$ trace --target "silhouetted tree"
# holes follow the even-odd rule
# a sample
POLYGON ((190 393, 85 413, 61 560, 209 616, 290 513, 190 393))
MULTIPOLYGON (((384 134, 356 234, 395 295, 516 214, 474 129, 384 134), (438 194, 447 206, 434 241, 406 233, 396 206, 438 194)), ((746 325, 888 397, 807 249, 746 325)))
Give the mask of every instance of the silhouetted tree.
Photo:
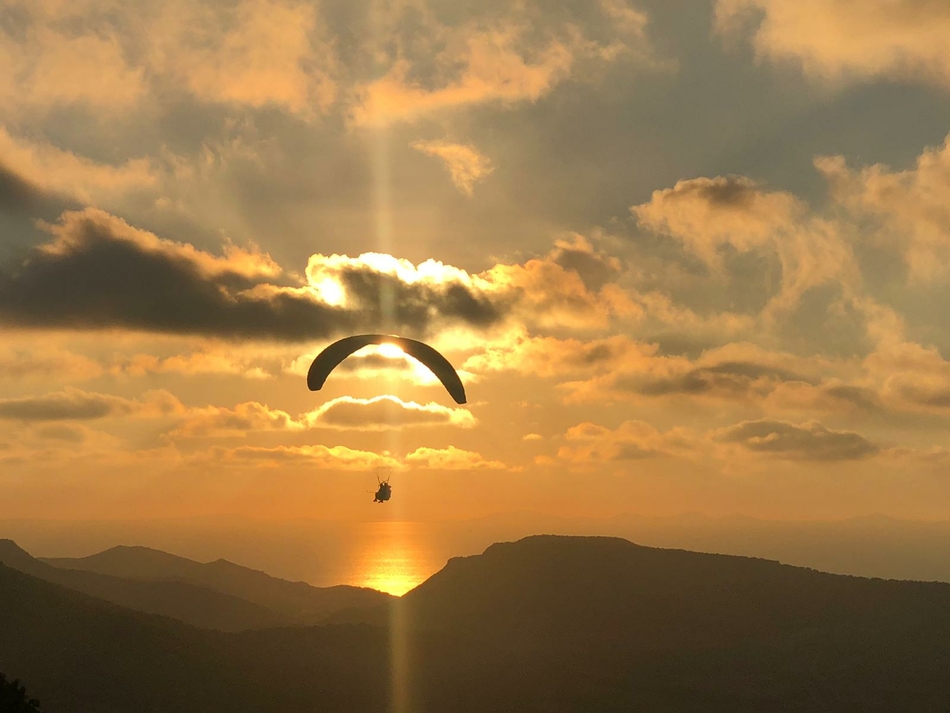
POLYGON ((0 712, 5 713, 36 713, 40 711, 39 702, 35 699, 28 698, 25 687, 16 679, 12 681, 8 681, 4 674, 0 672, 0 712))

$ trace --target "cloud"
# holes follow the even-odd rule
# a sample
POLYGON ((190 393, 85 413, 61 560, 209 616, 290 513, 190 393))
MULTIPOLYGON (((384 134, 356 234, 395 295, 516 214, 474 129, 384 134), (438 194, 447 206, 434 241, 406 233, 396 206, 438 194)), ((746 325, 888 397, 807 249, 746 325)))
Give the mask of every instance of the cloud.
POLYGON ((488 460, 478 453, 450 446, 445 449, 436 449, 425 447, 420 447, 406 455, 405 462, 410 466, 438 470, 471 470, 508 469, 505 464, 496 460, 488 460))
POLYGON ((442 159, 449 171, 454 185, 465 195, 472 196, 474 184, 493 172, 494 168, 490 160, 476 150, 473 146, 454 143, 442 140, 420 141, 413 142, 410 146, 428 155, 442 159))
POLYGON ((400 467, 399 461, 389 456, 342 446, 306 445, 304 446, 283 446, 269 447, 241 446, 234 448, 215 446, 190 458, 194 462, 200 464, 210 461, 234 465, 241 465, 253 468, 264 466, 276 467, 297 464, 312 468, 335 471, 346 470, 367 471, 379 468, 396 469, 400 467))
POLYGON ((802 201, 785 191, 770 191, 743 176, 718 176, 678 181, 673 188, 654 191, 650 201, 630 208, 641 226, 654 232, 672 237, 714 269, 723 271, 729 248, 740 253, 762 251, 777 254, 781 263, 781 290, 771 298, 766 309, 773 313, 792 309, 808 290, 826 283, 841 285, 849 297, 857 290, 861 279, 850 247, 838 234, 834 224, 818 216, 811 215, 802 201))
POLYGON ((496 6, 460 6, 447 14, 426 3, 394 4, 378 15, 377 22, 387 40, 384 45, 377 40, 368 42, 369 51, 390 61, 383 76, 357 83, 350 117, 354 126, 381 125, 408 122, 462 108, 483 105, 507 106, 539 100, 585 67, 632 56, 645 65, 656 64, 646 32, 647 15, 611 0, 577 16, 569 5, 552 10, 540 3, 516 3, 499 15, 496 6))
POLYGON ((503 294, 511 305, 510 311, 522 319, 527 326, 535 328, 575 329, 590 330, 608 327, 613 319, 636 320, 643 311, 616 282, 623 270, 620 260, 598 249, 584 236, 574 233, 571 240, 556 240, 554 249, 542 258, 527 259, 523 264, 499 264, 476 277, 493 292, 503 294))
MULTIPOLYGON (((6 182, 14 196, 19 195, 29 203, 36 203, 39 197, 49 198, 55 196, 65 197, 86 204, 93 204, 102 199, 110 199, 128 192, 155 189, 161 176, 158 166, 148 158, 131 159, 117 165, 99 163, 69 151, 65 151, 45 142, 32 141, 12 135, 0 125, 0 155, 3 161, 2 171, 8 175, 6 182)), ((0 177, 0 196, 4 181, 0 177)))
POLYGON ((51 421, 80 421, 122 416, 149 416, 173 414, 181 411, 182 407, 177 398, 165 391, 148 391, 140 401, 107 394, 89 392, 69 387, 64 390, 43 395, 0 399, 0 419, 30 422, 51 421))
POLYGON ((227 248, 223 258, 137 230, 121 220, 96 209, 65 213, 57 225, 48 226, 55 239, 35 249, 26 263, 0 271, 0 320, 21 327, 92 329, 119 327, 138 330, 228 337, 252 337, 294 340, 324 336, 354 323, 353 317, 296 291, 275 290, 265 294, 243 291, 259 276, 273 275, 278 269, 268 256, 234 247, 227 248))
POLYGON ((735 444, 749 451, 792 460, 818 461, 857 460, 877 454, 881 448, 856 432, 830 430, 819 422, 813 420, 798 424, 768 419, 742 422, 719 430, 710 435, 718 443, 735 444))
POLYGON ((637 310, 620 287, 609 280, 618 278, 622 269, 618 260, 598 250, 584 236, 574 235, 572 240, 558 240, 547 255, 512 264, 501 263, 481 273, 473 274, 431 259, 416 265, 407 260, 377 253, 364 253, 354 258, 341 255, 312 255, 306 271, 310 287, 327 303, 357 309, 368 321, 391 324, 393 328, 412 327, 429 321, 454 322, 485 328, 513 320, 535 325, 590 329, 603 326, 614 317, 635 315, 637 310))
POLYGON ((620 272, 620 264, 577 235, 573 241, 558 241, 550 254, 518 264, 500 264, 477 275, 430 259, 418 265, 385 254, 365 253, 357 257, 314 255, 309 259, 304 285, 273 284, 273 277, 294 283, 269 256, 252 247, 242 248, 227 243, 222 257, 138 229, 98 208, 64 212, 57 224, 45 226, 54 239, 35 248, 25 262, 0 270, 0 322, 27 328, 103 329, 110 328, 219 337, 303 341, 359 331, 386 331, 418 336, 452 327, 484 329, 509 322, 587 329, 605 325, 614 317, 634 316, 637 310, 619 286, 606 280, 620 272))
POLYGON ((314 255, 310 257, 306 271, 309 284, 316 294, 327 303, 340 306, 359 313, 367 324, 390 324, 394 330, 421 331, 420 327, 437 320, 456 321, 475 326, 487 327, 502 320, 511 307, 511 298, 493 289, 492 285, 461 270, 431 259, 416 265, 407 260, 379 253, 365 253, 353 258, 342 255, 314 255))
POLYGON ((950 409, 950 363, 933 347, 925 347, 910 341, 881 347, 865 360, 865 367, 870 375, 879 385, 881 397, 887 405, 897 410, 906 410, 943 415, 950 409))
POLYGON ((109 373, 118 376, 141 377, 150 374, 178 374, 186 376, 217 375, 231 375, 253 380, 263 380, 270 379, 282 369, 276 363, 269 369, 265 362, 270 361, 267 356, 254 354, 252 348, 248 353, 232 350, 207 348, 201 351, 178 354, 166 357, 160 357, 153 354, 139 353, 126 357, 114 357, 105 367, 109 373))
POLYGON ((521 34, 516 30, 494 29, 473 33, 448 60, 463 65, 461 76, 435 89, 426 89, 410 79, 412 65, 404 59, 396 61, 384 77, 368 83, 357 90, 358 101, 352 112, 353 123, 357 125, 385 125, 400 121, 411 121, 426 114, 468 105, 495 102, 504 104, 536 100, 568 75, 574 58, 570 47, 554 39, 542 50, 534 61, 528 61, 513 47, 521 34))
POLYGON ((546 377, 582 373, 611 371, 620 367, 633 368, 636 362, 650 359, 657 351, 656 345, 642 344, 627 336, 619 335, 597 339, 585 340, 566 338, 531 336, 521 332, 511 335, 510 339, 500 343, 488 345, 465 361, 463 367, 479 373, 497 371, 509 371, 546 377))
POLYGON ((46 191, 15 171, 4 163, 0 161, 0 212, 21 213, 32 215, 40 206, 51 198, 46 191))
POLYGON ((668 456, 676 454, 686 455, 695 448, 695 439, 686 429, 674 429, 662 433, 649 423, 628 419, 614 430, 589 422, 585 422, 569 428, 564 435, 567 444, 558 448, 558 459, 576 464, 585 464, 626 461, 668 456))
POLYGON ((85 442, 89 436, 89 430, 81 427, 70 424, 62 423, 54 423, 34 429, 33 434, 38 438, 44 440, 57 441, 69 444, 77 444, 85 442))
POLYGON ((338 91, 335 75, 338 71, 336 54, 315 6, 309 3, 278 0, 243 0, 227 8, 217 8, 210 4, 195 2, 175 2, 164 4, 151 34, 151 69, 190 91, 198 100, 258 108, 270 105, 305 116, 326 110, 336 99, 338 91))
POLYGON ((82 13, 63 8, 62 12, 52 11, 52 5, 37 7, 42 3, 20 2, 14 1, 15 11, 11 13, 11 23, 0 26, 0 63, 5 69, 0 76, 0 102, 4 113, 23 107, 46 109, 53 107, 80 103, 103 109, 120 109, 129 107, 144 95, 147 87, 144 68, 130 61, 115 27, 108 24, 100 24, 97 31, 88 30, 80 18, 82 13))
POLYGON ((187 413, 180 424, 167 435, 172 438, 244 437, 252 433, 272 431, 301 431, 306 427, 284 411, 272 408, 258 402, 243 402, 232 408, 209 406, 188 409, 187 413))
POLYGON ((950 268, 950 134, 941 146, 927 148, 921 153, 912 169, 894 171, 883 165, 877 164, 856 170, 850 169, 842 156, 819 157, 814 163, 829 182, 834 199, 853 213, 855 220, 867 222, 877 228, 876 237, 885 244, 893 247, 905 259, 911 279, 927 282, 946 277, 950 268))
POLYGON ((447 407, 433 402, 423 405, 412 401, 406 402, 394 396, 385 395, 366 399, 345 396, 331 400, 304 416, 302 420, 310 427, 378 431, 417 426, 434 426, 447 425, 470 428, 478 424, 475 418, 468 409, 447 407))
POLYGON ((37 348, 18 348, 0 345, 0 380, 17 380, 38 379, 46 381, 62 382, 81 381, 96 378, 105 371, 100 363, 83 355, 70 352, 47 344, 37 348))
POLYGON ((945 38, 950 35, 950 6, 943 2, 874 0, 858 3, 848 0, 717 0, 715 9, 717 28, 722 32, 741 32, 747 27, 752 29, 753 42, 758 56, 778 61, 797 62, 808 76, 839 83, 876 79, 893 79, 934 84, 950 88, 950 49, 945 38))
POLYGON ((742 176, 719 176, 712 178, 698 178, 678 181, 674 187, 654 191, 649 202, 633 206, 631 210, 641 225, 654 231, 675 237, 711 265, 722 264, 717 249, 728 244, 741 251, 763 246, 771 241, 774 234, 803 213, 803 207, 794 196, 785 192, 763 190, 752 180, 742 176))
POLYGON ((173 0, 142 9, 118 3, 12 2, 16 7, 10 22, 0 29, 0 65, 10 69, 0 76, 0 95, 7 112, 43 111, 62 106, 83 106, 95 109, 128 110, 170 89, 185 90, 199 101, 255 108, 273 105, 306 118, 326 110, 337 98, 337 58, 316 8, 312 4, 280 0, 243 0, 215 5, 191 0, 173 0))
POLYGON ((800 382, 806 385, 817 385, 826 377, 847 369, 847 365, 815 358, 804 358, 788 353, 766 350, 752 343, 732 343, 725 346, 706 350, 697 358, 661 354, 657 344, 644 343, 624 335, 588 340, 517 335, 509 343, 489 346, 465 360, 464 367, 478 373, 492 371, 509 371, 546 377, 587 378, 562 382, 559 386, 569 393, 569 400, 603 402, 629 399, 677 396, 760 400, 785 383, 800 382))

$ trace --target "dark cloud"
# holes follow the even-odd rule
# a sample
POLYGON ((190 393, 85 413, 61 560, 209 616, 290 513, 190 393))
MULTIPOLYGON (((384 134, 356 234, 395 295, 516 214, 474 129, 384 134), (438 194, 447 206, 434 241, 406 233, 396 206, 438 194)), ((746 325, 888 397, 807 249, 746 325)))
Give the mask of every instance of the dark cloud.
POLYGON ((45 202, 48 197, 44 191, 0 163, 0 210, 12 212, 31 212, 45 202))
POLYGON ((621 272, 620 264, 617 260, 606 257, 593 251, 591 247, 584 242, 579 242, 575 245, 559 244, 551 256, 553 262, 563 268, 577 273, 587 287, 594 291, 600 290, 604 285, 617 279, 621 272))
POLYGON ((874 411, 882 408, 879 397, 873 390, 863 387, 844 384, 839 384, 825 387, 823 391, 825 395, 835 400, 849 404, 857 408, 868 411, 874 411))
POLYGON ((950 407, 950 389, 946 388, 927 388, 920 385, 913 384, 909 384, 900 389, 900 393, 903 398, 909 402, 921 405, 940 409, 944 409, 950 407))
POLYGON ((789 370, 774 366, 742 361, 729 361, 714 365, 695 368, 683 374, 666 378, 627 377, 618 380, 617 386, 623 389, 649 396, 660 396, 672 394, 687 394, 692 395, 715 394, 740 397, 750 392, 762 390, 756 388, 761 382, 766 382, 768 391, 772 390, 776 382, 796 381, 813 383, 810 379, 789 370))
POLYGON ((117 397, 102 394, 88 393, 76 390, 67 391, 39 396, 4 399, 0 400, 0 418, 13 420, 32 421, 90 420, 128 412, 130 403, 117 397))
POLYGON ((34 433, 39 437, 45 439, 70 443, 81 443, 87 439, 87 432, 81 428, 65 424, 56 423, 38 428, 34 433))
POLYGON ((406 284, 394 276, 363 268, 347 268, 341 276, 351 300, 346 307, 329 306, 301 292, 257 282, 219 260, 210 271, 208 266, 215 258, 166 241, 136 239, 133 229, 119 227, 119 221, 97 210, 65 214, 56 231, 59 239, 38 248, 21 265, 0 271, 0 321, 21 327, 91 329, 116 327, 154 332, 207 335, 228 338, 258 338, 299 341, 355 331, 385 329, 423 336, 434 323, 450 321, 485 327, 501 318, 506 305, 488 299, 455 282, 446 285, 406 284))
POLYGON ((511 306, 511 299, 489 299, 456 282, 439 285, 422 282, 405 283, 396 276, 379 272, 369 267, 358 267, 350 265, 340 269, 338 275, 346 290, 347 296, 355 302, 354 309, 358 310, 360 318, 371 324, 387 325, 394 329, 411 332, 425 331, 425 326, 436 319, 456 320, 478 327, 490 326, 500 320, 511 306))
POLYGON ((658 451, 650 448, 646 448, 641 444, 633 442, 623 442, 618 444, 616 452, 611 456, 610 460, 619 461, 638 460, 651 458, 662 454, 658 451))
POLYGON ((861 459, 878 453, 880 448, 856 432, 830 430, 814 420, 799 425, 769 419, 742 422, 724 429, 715 436, 715 440, 725 443, 736 443, 751 451, 769 454, 781 458, 800 460, 828 461, 861 459))
POLYGON ((671 198, 678 198, 693 195, 714 206, 735 209, 746 209, 751 207, 759 190, 755 183, 746 177, 737 175, 730 175, 711 178, 701 178, 677 183, 676 187, 671 190, 671 198))

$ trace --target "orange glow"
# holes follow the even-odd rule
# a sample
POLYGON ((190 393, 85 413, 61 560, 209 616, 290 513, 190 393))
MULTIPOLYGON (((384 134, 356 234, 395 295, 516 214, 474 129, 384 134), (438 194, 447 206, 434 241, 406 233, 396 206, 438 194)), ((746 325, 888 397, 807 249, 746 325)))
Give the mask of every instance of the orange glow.
POLYGON ((435 562, 424 544, 425 540, 415 530, 419 523, 385 521, 372 524, 371 530, 373 534, 366 543, 363 551, 354 562, 355 570, 349 580, 357 585, 371 588, 398 596, 402 595, 420 584, 442 566, 445 562, 435 562))

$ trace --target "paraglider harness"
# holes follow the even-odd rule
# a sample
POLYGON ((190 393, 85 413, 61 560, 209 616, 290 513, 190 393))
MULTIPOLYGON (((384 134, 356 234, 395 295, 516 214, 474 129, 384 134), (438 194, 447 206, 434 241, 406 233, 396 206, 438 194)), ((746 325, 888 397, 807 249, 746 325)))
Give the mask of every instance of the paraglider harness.
POLYGON ((378 489, 374 497, 374 502, 382 503, 388 501, 391 496, 391 486, 388 479, 380 481, 377 475, 378 485, 378 489))

